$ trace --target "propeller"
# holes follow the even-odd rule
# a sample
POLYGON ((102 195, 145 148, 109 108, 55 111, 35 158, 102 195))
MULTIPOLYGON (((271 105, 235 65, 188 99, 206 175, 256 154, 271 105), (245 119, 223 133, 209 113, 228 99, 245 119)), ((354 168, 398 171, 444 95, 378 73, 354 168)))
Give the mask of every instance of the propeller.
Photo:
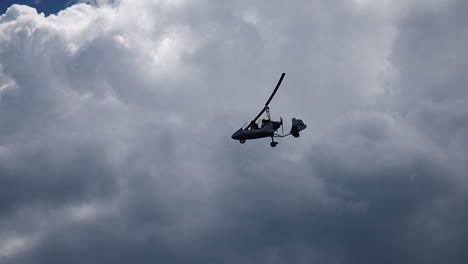
POLYGON ((283 120, 281 116, 280 115, 280 123, 282 130, 282 134, 284 137, 284 133, 283 120))

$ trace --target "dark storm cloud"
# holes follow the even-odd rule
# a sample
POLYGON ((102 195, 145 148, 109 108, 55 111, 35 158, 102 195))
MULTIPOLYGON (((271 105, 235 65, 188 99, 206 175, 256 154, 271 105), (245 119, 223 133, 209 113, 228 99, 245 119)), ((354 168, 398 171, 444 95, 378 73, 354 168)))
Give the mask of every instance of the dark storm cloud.
POLYGON ((461 25, 466 24, 468 20, 464 14, 468 7, 467 3, 460 1, 451 1, 443 8, 435 10, 425 10, 417 11, 411 16, 401 22, 398 36, 395 41, 393 51, 390 57, 392 63, 398 67, 400 75, 399 86, 394 89, 399 89, 399 95, 397 100, 398 108, 428 136, 443 147, 452 144, 464 143, 451 141, 464 141, 462 134, 466 134, 468 127, 468 110, 465 103, 468 93, 466 86, 468 82, 465 72, 468 65, 468 57, 464 51, 468 40, 468 35, 461 25))
POLYGON ((26 6, 13 6, 0 20, 0 239, 0 261, 7 263, 101 263, 105 262, 172 263, 309 263, 313 261, 331 263, 441 263, 465 263, 468 257, 462 248, 466 241, 466 169, 466 94, 464 89, 463 24, 466 5, 460 1, 433 2, 341 1, 252 2, 186 1, 165 1, 95 1, 91 5, 77 5, 47 19, 26 6), (262 140, 241 145, 230 140, 229 135, 259 109, 282 71, 289 73, 272 106, 273 114, 303 118, 309 126, 300 139, 284 139, 274 151, 262 140))
MULTIPOLYGON (((0 214, 5 215, 24 206, 54 206, 55 203, 66 203, 68 200, 83 199, 95 193, 105 194, 108 189, 112 188, 112 182, 105 178, 110 174, 103 161, 99 159, 99 155, 97 150, 91 148, 87 150, 78 148, 75 154, 70 155, 70 157, 62 157, 60 153, 53 149, 38 149, 32 150, 28 149, 19 151, 21 153, 8 153, 9 158, 2 161, 1 180, 1 197, 0 214), (48 157, 43 155, 44 152, 49 153, 48 157)), ((56 144, 59 142, 50 142, 56 144)))

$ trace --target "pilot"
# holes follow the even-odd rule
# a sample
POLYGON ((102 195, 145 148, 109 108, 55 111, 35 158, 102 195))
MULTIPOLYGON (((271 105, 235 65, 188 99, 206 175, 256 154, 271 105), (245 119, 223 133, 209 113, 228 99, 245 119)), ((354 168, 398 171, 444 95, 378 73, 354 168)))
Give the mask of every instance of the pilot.
POLYGON ((259 128, 257 123, 256 122, 252 122, 251 129, 250 130, 258 129, 259 128))

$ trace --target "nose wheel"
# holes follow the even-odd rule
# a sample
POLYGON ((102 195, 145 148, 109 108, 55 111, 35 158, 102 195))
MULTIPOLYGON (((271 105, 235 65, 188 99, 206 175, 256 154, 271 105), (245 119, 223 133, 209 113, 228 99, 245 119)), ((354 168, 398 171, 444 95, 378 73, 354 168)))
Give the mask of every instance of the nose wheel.
POLYGON ((242 144, 244 144, 246 140, 245 139, 241 139, 238 141, 242 144))
POLYGON ((277 147, 275 146, 279 143, 277 142, 274 141, 270 142, 270 144, 271 147, 277 147))

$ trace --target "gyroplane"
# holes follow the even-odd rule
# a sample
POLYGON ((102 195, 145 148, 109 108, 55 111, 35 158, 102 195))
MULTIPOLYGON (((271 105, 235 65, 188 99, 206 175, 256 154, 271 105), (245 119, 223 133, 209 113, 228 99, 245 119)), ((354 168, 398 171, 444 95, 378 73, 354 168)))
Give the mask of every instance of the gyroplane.
POLYGON ((272 141, 271 140, 270 146, 275 148, 278 142, 274 141, 274 137, 286 137, 290 135, 294 136, 296 138, 300 136, 299 132, 303 130, 307 127, 301 119, 292 118, 292 126, 289 134, 284 135, 283 120, 280 116, 280 121, 272 121, 270 114, 269 104, 273 98, 281 84, 284 78, 285 74, 283 72, 273 92, 263 108, 257 116, 251 121, 246 123, 232 135, 232 139, 237 140, 242 144, 249 140, 270 137, 272 141), (263 119, 258 124, 257 121, 265 112, 267 119, 263 119), (282 130, 282 134, 276 133, 280 126, 282 130))

